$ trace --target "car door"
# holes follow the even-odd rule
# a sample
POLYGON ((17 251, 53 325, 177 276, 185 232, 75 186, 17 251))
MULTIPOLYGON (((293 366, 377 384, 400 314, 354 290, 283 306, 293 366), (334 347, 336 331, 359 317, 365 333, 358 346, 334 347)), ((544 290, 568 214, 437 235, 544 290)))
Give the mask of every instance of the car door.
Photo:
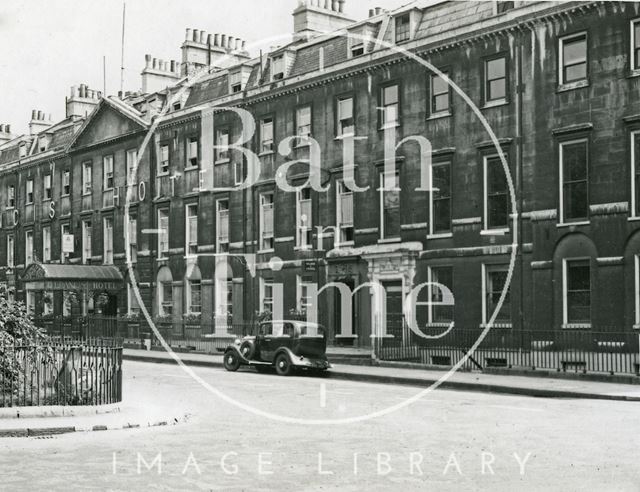
POLYGON ((256 340, 256 354, 261 361, 268 362, 272 362, 273 352, 272 344, 273 346, 273 327, 271 321, 259 324, 256 340))
POLYGON ((260 348, 261 360, 269 362, 273 362, 276 353, 279 348, 284 347, 291 348, 294 331, 293 324, 287 322, 277 321, 273 322, 265 323, 268 327, 265 326, 264 334, 260 341, 260 348))

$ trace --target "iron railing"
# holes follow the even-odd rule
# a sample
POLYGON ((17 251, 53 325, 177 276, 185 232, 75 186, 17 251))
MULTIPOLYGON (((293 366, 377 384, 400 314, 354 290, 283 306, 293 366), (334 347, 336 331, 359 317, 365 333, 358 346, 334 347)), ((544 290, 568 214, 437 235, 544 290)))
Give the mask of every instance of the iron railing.
POLYGON ((114 403, 122 401, 122 348, 100 341, 88 341, 81 342, 59 343, 53 342, 34 345, 18 345, 12 344, 0 345, 0 407, 21 406, 64 405, 97 405, 114 403))
MULTIPOLYGON (((640 374, 639 334, 631 331, 595 330, 567 330, 492 328, 462 366, 468 369, 502 368, 589 373, 626 374, 640 374)), ((447 325, 421 330, 431 338, 424 338, 414 333, 404 324, 401 332, 388 336, 374 339, 375 354, 380 360, 413 362, 428 366, 450 367, 458 363, 473 347, 483 330, 454 328, 447 332, 447 325)))

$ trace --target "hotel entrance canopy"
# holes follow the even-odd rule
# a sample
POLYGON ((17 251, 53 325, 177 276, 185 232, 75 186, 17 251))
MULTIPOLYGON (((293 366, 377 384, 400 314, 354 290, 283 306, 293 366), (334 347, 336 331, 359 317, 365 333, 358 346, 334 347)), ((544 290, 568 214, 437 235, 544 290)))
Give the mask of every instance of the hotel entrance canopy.
POLYGON ((22 278, 25 290, 46 291, 112 291, 121 289, 124 285, 124 279, 118 268, 111 265, 85 265, 31 264, 26 269, 22 278))

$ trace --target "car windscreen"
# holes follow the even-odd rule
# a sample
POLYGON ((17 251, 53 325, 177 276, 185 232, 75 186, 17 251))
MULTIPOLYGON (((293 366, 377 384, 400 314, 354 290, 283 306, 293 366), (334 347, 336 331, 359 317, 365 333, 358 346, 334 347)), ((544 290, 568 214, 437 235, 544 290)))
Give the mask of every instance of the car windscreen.
POLYGON ((300 337, 324 337, 325 331, 323 327, 318 325, 300 325, 300 337))

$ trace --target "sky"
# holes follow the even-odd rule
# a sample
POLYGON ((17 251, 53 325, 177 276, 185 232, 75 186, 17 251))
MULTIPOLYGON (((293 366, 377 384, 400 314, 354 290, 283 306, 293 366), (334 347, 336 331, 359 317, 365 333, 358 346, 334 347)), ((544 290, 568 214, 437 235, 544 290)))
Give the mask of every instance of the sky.
MULTIPOLYGON (((106 57, 106 90, 109 95, 117 94, 120 87, 122 0, 5 0, 0 3, 0 70, 3 90, 0 99, 0 123, 10 124, 14 134, 27 133, 32 109, 41 110, 57 121, 64 119, 64 101, 72 86, 85 83, 92 89, 103 91, 103 57, 106 57)), ((186 27, 234 36, 250 42, 292 33, 293 27, 292 13, 299 0, 126 0, 125 65, 124 90, 136 91, 141 88, 140 73, 144 65, 144 55, 148 53, 157 58, 181 60, 180 46, 184 40, 186 27)), ((370 8, 379 7, 393 9, 412 2, 408 0, 346 0, 345 12, 357 21, 366 18, 370 8)), ((276 39, 273 44, 285 44, 276 39)))

